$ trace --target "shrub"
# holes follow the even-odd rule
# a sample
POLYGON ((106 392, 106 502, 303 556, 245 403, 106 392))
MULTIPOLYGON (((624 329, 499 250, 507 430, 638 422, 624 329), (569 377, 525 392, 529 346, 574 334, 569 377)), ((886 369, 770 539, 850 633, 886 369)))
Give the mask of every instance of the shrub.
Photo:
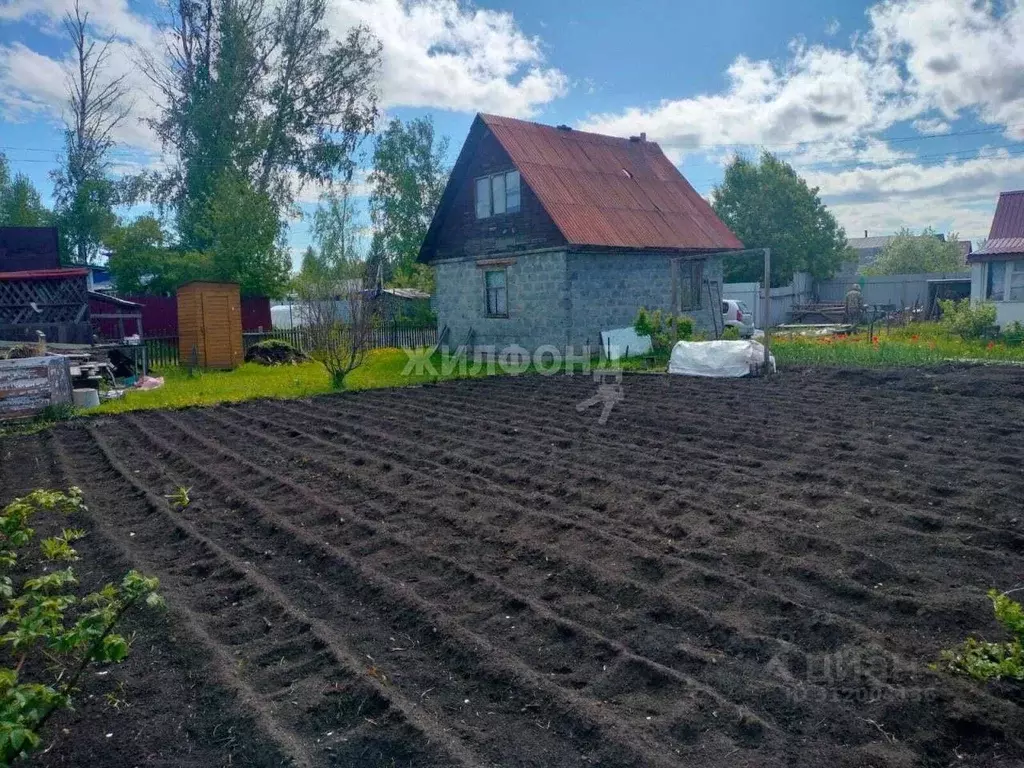
POLYGON ((1007 678, 1024 681, 1024 610, 1020 604, 997 590, 990 590, 988 594, 993 603, 995 618, 1011 635, 1011 640, 1004 642, 988 642, 969 637, 960 649, 943 651, 941 658, 942 663, 950 672, 968 676, 980 681, 1007 678))
POLYGON ((738 328, 734 326, 726 326, 723 331, 722 338, 724 340, 740 340, 740 333, 738 328))
POLYGON ((942 312, 942 325, 949 331, 960 336, 965 339, 979 338, 985 335, 996 323, 996 306, 988 301, 972 305, 970 298, 959 301, 951 300, 940 300, 940 305, 942 312))
POLYGON ((108 584, 99 591, 80 598, 73 592, 78 583, 70 563, 79 559, 72 543, 86 535, 82 530, 64 529, 60 535, 40 541, 41 563, 20 564, 19 555, 30 543, 35 533, 29 522, 39 511, 67 513, 86 511, 79 488, 72 488, 67 492, 37 490, 8 504, 0 512, 0 593, 5 605, 0 620, 0 643, 10 651, 13 665, 0 668, 0 766, 28 755, 41 744, 40 732, 57 710, 70 707, 79 679, 92 663, 121 662, 129 653, 129 640, 114 631, 124 614, 140 601, 154 608, 163 604, 156 590, 158 582, 133 570, 126 574, 118 585, 108 584), (17 566, 20 573, 38 568, 38 573, 16 586, 12 574, 17 566))
POLYGON ((681 315, 674 318, 676 330, 676 335, 678 340, 688 340, 692 338, 694 331, 694 321, 692 317, 681 315))
POLYGON ((307 356, 300 350, 285 340, 271 338, 260 342, 250 347, 245 356, 246 362, 254 362, 265 365, 293 364, 307 360, 307 356))
POLYGON ((1009 344, 1013 344, 1018 345, 1024 343, 1024 327, 1019 321, 1015 321, 1002 332, 1003 339, 1009 344))
POLYGON ((645 307, 641 307, 634 322, 634 330, 640 336, 647 336, 651 338, 652 349, 657 353, 668 354, 675 342, 681 339, 689 339, 693 336, 694 324, 693 319, 687 316, 674 316, 659 309, 652 312, 648 311, 645 307))

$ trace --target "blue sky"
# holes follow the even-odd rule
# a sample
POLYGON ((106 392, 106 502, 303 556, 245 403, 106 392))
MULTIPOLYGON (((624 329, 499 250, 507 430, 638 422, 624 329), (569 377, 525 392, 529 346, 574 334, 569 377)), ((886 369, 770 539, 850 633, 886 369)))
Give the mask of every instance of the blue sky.
MULTIPOLYGON (((384 45, 381 98, 387 115, 405 118, 431 113, 440 132, 451 137, 453 159, 477 109, 626 136, 643 131, 659 143, 701 193, 709 194, 731 152, 755 152, 764 147, 783 154, 822 194, 850 235, 892 233, 902 226, 934 228, 977 240, 985 236, 999 190, 1024 187, 1024 11, 1015 0, 905 0, 825 2, 809 0, 716 0, 712 2, 657 0, 626 5, 605 0, 490 0, 475 4, 450 0, 329 0, 331 30, 340 35, 354 23, 368 24, 384 45)), ((16 170, 28 174, 46 195, 60 140, 61 69, 67 50, 58 22, 72 0, 0 0, 0 145, 16 170)), ((82 0, 100 33, 119 36, 111 59, 114 72, 128 72, 136 89, 136 112, 121 132, 117 158, 131 168, 159 161, 159 148, 140 119, 150 111, 149 88, 134 64, 138 50, 159 48, 158 3, 151 0, 82 0)), ((309 243, 308 218, 291 223, 289 238, 295 251, 309 243)), ((318 190, 306 188, 301 195, 303 211, 312 211, 318 190)))

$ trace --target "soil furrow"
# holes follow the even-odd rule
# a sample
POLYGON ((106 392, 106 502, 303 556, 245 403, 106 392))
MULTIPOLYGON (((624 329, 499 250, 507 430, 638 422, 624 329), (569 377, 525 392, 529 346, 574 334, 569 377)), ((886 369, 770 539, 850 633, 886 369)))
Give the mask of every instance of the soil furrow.
MULTIPOLYGON (((618 764, 632 764, 637 760, 650 765, 663 765, 662 748, 657 746, 654 725, 642 732, 625 730, 619 716, 614 718, 601 707, 554 683, 551 677, 494 648, 489 639, 450 620, 437 607, 405 586, 367 568, 360 559, 310 533, 311 527, 296 527, 277 511, 273 512, 247 490, 224 481, 204 465, 160 438, 136 421, 137 430, 166 458, 179 461, 224 490, 231 502, 252 511, 261 523, 289 532, 297 546, 313 548, 312 558, 328 556, 334 578, 341 578, 369 602, 404 605, 400 618, 413 626, 398 625, 395 629, 420 631, 423 638, 429 638, 429 627, 437 627, 435 654, 459 660, 473 672, 467 680, 489 680, 505 689, 502 698, 511 704, 507 711, 521 714, 523 706, 531 702, 549 714, 550 721, 561 725, 555 741, 536 740, 549 749, 546 764, 556 765, 591 752, 593 742, 602 743, 601 753, 590 757, 618 764), (559 751, 568 747, 569 752, 558 758, 559 751), (352 573, 344 577, 338 569, 352 573)), ((671 698, 665 698, 667 715, 676 711, 703 710, 709 706, 700 690, 687 692, 677 683, 671 698)), ((613 675, 620 652, 615 648, 596 649, 592 664, 605 666, 613 675)), ((515 753, 520 748, 537 749, 539 743, 503 745, 506 755, 515 753)), ((260 469, 238 456, 233 460, 259 475, 260 469)), ((500 700, 491 700, 489 715, 500 714, 500 700)), ((231 454, 228 448, 212 446, 223 455, 231 454)), ((472 689, 472 682, 466 682, 462 689, 472 689)), ((203 439, 193 435, 192 440, 202 443, 203 439)), ((555 631, 551 640, 561 637, 555 631)))
MULTIPOLYGON (((379 740, 398 744, 419 742, 417 764, 477 766, 482 762, 458 744, 444 743, 444 757, 429 758, 431 740, 446 742, 436 724, 424 722, 410 702, 405 702, 365 673, 367 666, 338 643, 335 631, 295 608, 276 583, 267 579, 254 568, 196 530, 193 524, 172 512, 167 500, 143 485, 116 456, 99 429, 92 428, 88 433, 113 472, 139 497, 149 512, 141 511, 135 519, 135 557, 148 572, 157 574, 190 597, 187 603, 176 604, 221 661, 229 681, 242 688, 243 698, 257 713, 266 730, 301 765, 320 765, 364 753, 379 740), (302 658, 328 649, 334 664, 321 672, 314 689, 305 691, 305 711, 294 708, 290 679, 270 666, 251 663, 254 658, 278 656, 272 650, 279 642, 300 639, 296 653, 302 658), (138 549, 158 538, 172 539, 185 550, 206 555, 206 561, 168 572, 167 566, 138 558, 138 549), (373 734, 364 739, 353 739, 348 735, 322 740, 327 728, 342 734, 359 723, 362 709, 375 715, 385 734, 373 734), (268 690, 280 695, 268 699, 268 690), (319 741, 317 753, 309 747, 319 741), (408 733, 417 728, 422 736, 408 733)), ((381 763, 394 756, 380 754, 381 763)))

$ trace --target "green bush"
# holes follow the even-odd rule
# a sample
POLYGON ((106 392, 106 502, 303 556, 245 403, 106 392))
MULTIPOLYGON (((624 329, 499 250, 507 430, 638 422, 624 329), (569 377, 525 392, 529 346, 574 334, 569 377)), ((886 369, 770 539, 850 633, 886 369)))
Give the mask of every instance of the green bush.
POLYGON ((70 707, 80 679, 91 664, 123 661, 129 653, 129 640, 113 631, 127 611, 140 601, 154 608, 164 604, 156 591, 158 581, 131 570, 118 585, 108 584, 99 591, 79 598, 73 590, 79 584, 70 563, 79 559, 71 544, 85 535, 84 531, 64 528, 60 535, 40 541, 40 562, 22 563, 19 558, 35 534, 30 522, 38 512, 76 513, 86 511, 79 488, 72 488, 67 492, 37 490, 13 501, 0 511, 0 596, 5 604, 0 620, 0 642, 11 654, 10 666, 0 667, 0 765, 5 766, 37 749, 41 742, 41 730, 57 710, 70 707), (15 569, 31 576, 16 586, 14 576, 15 569))
POLYGON ((645 307, 641 307, 634 322, 634 330, 640 336, 650 336, 654 353, 667 354, 677 340, 687 340, 693 337, 694 323, 692 318, 683 315, 674 316, 659 309, 652 312, 645 307))
POLYGON ((1024 681, 1024 610, 1020 604, 997 590, 991 590, 988 594, 992 601, 996 620, 1011 634, 1011 640, 1004 642, 988 642, 969 637, 960 649, 943 651, 940 663, 948 670, 956 674, 968 676, 980 681, 996 680, 1004 678, 1024 681))
POLYGON ((726 326, 723 331, 722 338, 724 340, 740 340, 740 333, 738 328, 734 326, 726 326))
POLYGON ((1002 331, 1002 338, 1009 344, 1018 345, 1024 343, 1024 327, 1019 321, 1015 321, 1002 331))
POLYGON ((939 300, 942 313, 941 324, 950 332, 958 335, 965 339, 979 338, 987 334, 996 322, 996 308, 994 304, 987 302, 983 302, 973 305, 970 299, 964 299, 959 301, 951 300, 939 300))

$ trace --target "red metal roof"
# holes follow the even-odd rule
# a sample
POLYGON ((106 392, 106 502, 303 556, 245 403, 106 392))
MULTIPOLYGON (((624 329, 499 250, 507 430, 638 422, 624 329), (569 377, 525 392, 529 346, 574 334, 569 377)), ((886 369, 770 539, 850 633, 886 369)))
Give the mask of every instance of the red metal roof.
POLYGON ((654 142, 619 138, 485 114, 479 116, 502 145, 521 174, 570 245, 691 250, 723 250, 744 248, 739 239, 729 230, 654 142))
POLYGON ((980 261, 1004 259, 1011 256, 1024 255, 1024 190, 1001 192, 990 230, 989 237, 984 247, 968 255, 968 261, 980 261))
POLYGON ((80 277, 89 275, 89 270, 85 268, 59 268, 57 269, 48 269, 28 270, 9 272, 0 272, 0 280, 43 279, 62 279, 72 277, 80 277))

